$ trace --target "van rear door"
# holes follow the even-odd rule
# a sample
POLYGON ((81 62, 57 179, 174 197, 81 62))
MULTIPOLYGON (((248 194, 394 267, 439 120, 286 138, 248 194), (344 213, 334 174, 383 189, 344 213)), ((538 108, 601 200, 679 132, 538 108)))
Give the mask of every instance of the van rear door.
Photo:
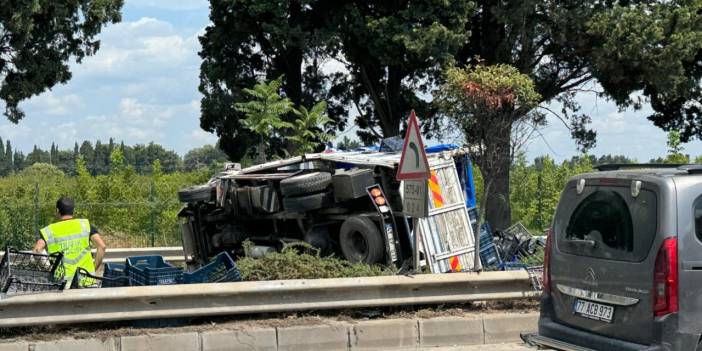
POLYGON ((641 182, 635 193, 631 179, 579 179, 569 182, 562 196, 553 224, 554 246, 551 257, 551 292, 554 303, 554 315, 558 322, 606 336, 641 344, 651 344, 654 332, 651 291, 653 284, 653 273, 656 255, 654 247, 658 231, 659 193, 657 186, 653 183, 641 182))

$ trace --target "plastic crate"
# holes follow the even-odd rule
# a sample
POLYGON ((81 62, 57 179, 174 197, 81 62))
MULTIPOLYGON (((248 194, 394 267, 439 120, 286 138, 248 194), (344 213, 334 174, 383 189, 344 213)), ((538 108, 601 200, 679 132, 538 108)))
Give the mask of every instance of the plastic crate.
POLYGON ((494 244, 490 244, 480 249, 480 257, 483 268, 498 266, 501 264, 500 256, 496 247, 494 244))
POLYGON ((103 282, 102 287, 106 288, 109 287, 122 287, 130 285, 128 277, 126 273, 126 265, 118 263, 104 263, 103 279, 104 278, 103 282))
POLYGON ((125 275, 112 278, 110 277, 100 277, 90 273, 86 270, 82 268, 78 268, 71 283, 70 288, 72 289, 95 288, 99 288, 120 287, 129 285, 129 280, 125 275))
POLYGON ((184 273, 184 277, 183 280, 185 284, 209 283, 224 282, 236 282, 241 281, 241 275, 233 260, 227 252, 221 252, 209 263, 203 267, 191 273, 184 273))
POLYGON ((182 269, 173 266, 165 262, 162 256, 135 256, 127 258, 126 263, 126 272, 131 286, 160 285, 169 285, 182 283, 183 279, 183 273, 182 269))
POLYGON ((490 244, 493 244, 493 237, 491 229, 489 224, 487 223, 483 223, 480 228, 480 246, 481 248, 486 247, 490 244))
POLYGON ((63 255, 59 253, 49 255, 23 252, 6 246, 4 258, 0 262, 0 292, 9 295, 50 291, 59 291, 64 289, 66 284, 64 278, 65 272, 62 261, 63 255))

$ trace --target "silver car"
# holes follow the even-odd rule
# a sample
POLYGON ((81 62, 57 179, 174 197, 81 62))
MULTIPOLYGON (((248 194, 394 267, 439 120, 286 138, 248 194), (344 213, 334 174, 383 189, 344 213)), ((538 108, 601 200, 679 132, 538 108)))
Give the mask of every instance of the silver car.
POLYGON ((544 273, 544 292, 542 296, 538 333, 522 336, 529 344, 565 350, 701 350, 702 318, 702 165, 674 166, 652 165, 608 165, 600 168, 600 172, 584 174, 570 179, 562 194, 548 239, 544 273))

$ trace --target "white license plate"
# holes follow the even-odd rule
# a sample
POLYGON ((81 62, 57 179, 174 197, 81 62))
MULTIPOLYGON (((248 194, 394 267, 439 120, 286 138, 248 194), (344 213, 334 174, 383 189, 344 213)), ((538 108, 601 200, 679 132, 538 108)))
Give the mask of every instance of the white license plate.
POLYGON ((578 315, 591 319, 605 322, 610 323, 612 322, 614 307, 584 300, 576 299, 573 306, 573 312, 578 315))

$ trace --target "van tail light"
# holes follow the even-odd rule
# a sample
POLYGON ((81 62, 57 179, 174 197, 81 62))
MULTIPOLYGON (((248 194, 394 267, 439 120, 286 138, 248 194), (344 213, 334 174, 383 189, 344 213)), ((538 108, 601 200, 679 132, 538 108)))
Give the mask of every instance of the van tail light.
POLYGON ((543 276, 542 281, 543 291, 549 294, 551 290, 550 259, 551 253, 554 233, 552 228, 550 228, 547 234, 546 245, 544 253, 544 263, 543 276))
POLYGON ((654 270, 653 303, 653 311, 655 316, 663 316, 678 311, 678 263, 677 238, 673 237, 664 240, 659 250, 656 258, 654 270))

